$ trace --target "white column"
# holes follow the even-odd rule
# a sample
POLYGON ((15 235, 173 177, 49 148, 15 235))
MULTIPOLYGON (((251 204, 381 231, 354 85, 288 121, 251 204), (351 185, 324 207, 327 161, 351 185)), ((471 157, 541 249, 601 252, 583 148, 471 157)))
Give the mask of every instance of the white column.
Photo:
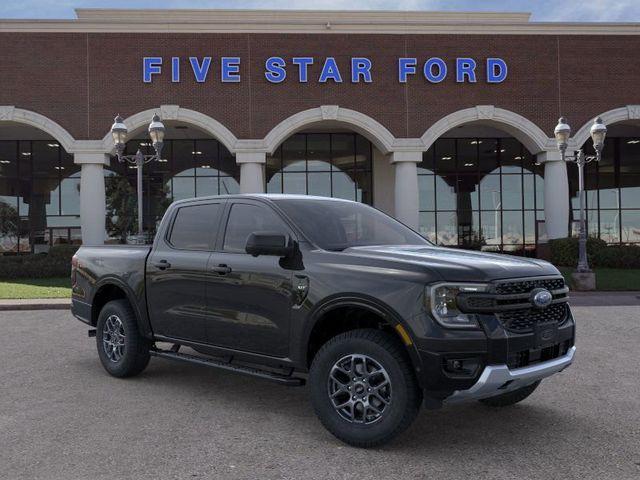
POLYGON ((240 166, 240 193, 264 193, 265 189, 264 178, 264 165, 266 162, 266 154, 263 152, 236 152, 236 161, 240 166))
POLYGON ((537 155, 538 162, 544 164, 544 193, 545 215, 545 222, 548 239, 563 238, 568 237, 569 208, 569 189, 566 162, 562 161, 560 152, 551 151, 549 152, 542 152, 537 155))
POLYGON ((419 223, 419 200, 418 185, 417 164, 422 161, 422 152, 418 151, 402 151, 391 153, 391 162, 395 167, 395 189, 394 193, 395 213, 396 218, 410 227, 417 230, 419 223))
POLYGON ((99 245, 104 243, 106 236, 105 224, 106 216, 106 204, 103 166, 109 164, 109 157, 103 153, 74 153, 74 162, 81 165, 80 200, 80 212, 82 239, 83 245, 99 245))

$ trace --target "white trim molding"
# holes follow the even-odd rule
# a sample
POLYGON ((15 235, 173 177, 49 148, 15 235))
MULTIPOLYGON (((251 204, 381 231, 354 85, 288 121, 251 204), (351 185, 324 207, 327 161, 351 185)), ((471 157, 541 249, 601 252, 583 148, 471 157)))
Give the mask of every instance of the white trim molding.
POLYGON ((489 105, 481 105, 456 111, 444 117, 436 122, 422 135, 421 139, 426 149, 430 148, 433 143, 452 128, 473 122, 494 126, 503 130, 519 140, 533 154, 554 148, 556 142, 547 136, 542 129, 526 118, 514 112, 489 105))
POLYGON ((281 143, 295 133, 309 126, 320 123, 333 124, 345 126, 366 137, 384 154, 390 153, 393 149, 395 138, 387 128, 369 116, 351 109, 343 108, 336 105, 324 105, 319 107, 301 111, 285 119, 275 126, 263 139, 263 146, 267 153, 273 153, 281 143))
MULTIPOLYGON (((147 126, 151 120, 152 116, 156 113, 160 115, 163 121, 176 121, 188 124, 196 127, 211 135, 225 146, 231 153, 235 154, 237 139, 235 135, 226 127, 223 124, 211 117, 202 113, 175 105, 162 105, 157 108, 149 109, 135 114, 125 119, 124 122, 130 132, 138 129, 147 126)), ((111 133, 107 132, 102 141, 102 148, 105 153, 113 154, 115 151, 112 138, 111 133)))
POLYGON ((617 123, 630 120, 640 120, 640 105, 628 105, 626 106, 610 110, 600 114, 592 118, 579 129, 572 138, 568 149, 576 150, 581 148, 590 137, 590 129, 593 123, 594 119, 598 116, 602 119, 604 124, 608 126, 617 123))
POLYGON ((181 9, 76 9, 77 19, 0 19, 0 31, 9 32, 124 32, 177 33, 182 32, 191 34, 236 32, 249 33, 360 34, 391 34, 398 35, 423 34, 468 35, 473 34, 506 35, 640 35, 639 23, 627 23, 596 22, 587 23, 571 22, 530 22, 530 13, 512 12, 463 12, 406 11, 270 10, 181 9))
POLYGON ((38 113, 13 106, 0 106, 0 122, 15 122, 31 126, 39 129, 50 135, 69 153, 73 153, 73 148, 75 140, 70 133, 56 122, 38 113))

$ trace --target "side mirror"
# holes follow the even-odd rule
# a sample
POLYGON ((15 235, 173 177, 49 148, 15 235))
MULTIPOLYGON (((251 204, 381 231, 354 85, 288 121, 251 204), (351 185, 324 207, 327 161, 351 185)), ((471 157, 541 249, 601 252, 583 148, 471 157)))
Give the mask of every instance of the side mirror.
POLYGON ((293 243, 287 234, 271 232, 253 232, 248 237, 245 249, 246 253, 256 257, 260 255, 266 255, 282 257, 288 256, 294 251, 293 243))

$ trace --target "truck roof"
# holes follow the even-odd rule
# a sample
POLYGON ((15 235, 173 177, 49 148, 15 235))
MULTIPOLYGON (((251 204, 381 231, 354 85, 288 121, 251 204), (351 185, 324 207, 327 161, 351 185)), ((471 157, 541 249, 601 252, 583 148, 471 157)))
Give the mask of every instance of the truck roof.
POLYGON ((253 193, 251 194, 238 194, 218 195, 198 197, 180 200, 172 203, 175 204, 185 204, 205 200, 227 199, 248 198, 275 200, 284 200, 288 199, 303 200, 312 200, 347 202, 358 203, 349 200, 331 197, 317 196, 298 194, 267 194, 253 193))

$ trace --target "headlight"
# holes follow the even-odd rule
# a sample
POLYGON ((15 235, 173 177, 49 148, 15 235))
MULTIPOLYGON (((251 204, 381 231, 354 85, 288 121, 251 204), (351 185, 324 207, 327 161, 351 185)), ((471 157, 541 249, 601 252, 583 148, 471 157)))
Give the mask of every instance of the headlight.
POLYGON ((480 292, 487 291, 488 286, 485 284, 437 284, 426 288, 428 289, 426 297, 429 302, 428 306, 434 318, 443 326, 449 328, 470 328, 479 327, 477 316, 473 314, 462 313, 458 308, 457 299, 458 294, 462 292, 480 292))

